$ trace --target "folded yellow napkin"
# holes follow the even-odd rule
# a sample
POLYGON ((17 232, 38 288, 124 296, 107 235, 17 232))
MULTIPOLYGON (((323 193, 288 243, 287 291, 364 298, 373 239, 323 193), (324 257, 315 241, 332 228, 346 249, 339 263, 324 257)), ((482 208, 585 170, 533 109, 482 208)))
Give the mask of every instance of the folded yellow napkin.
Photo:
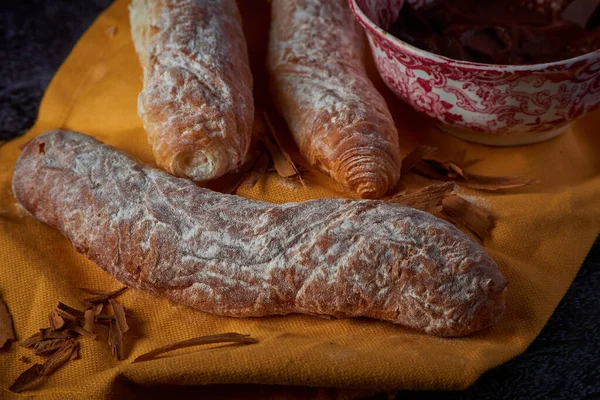
MULTIPOLYGON (((468 159, 481 159, 470 171, 490 175, 526 174, 541 180, 542 184, 500 193, 490 193, 462 190, 462 194, 492 211, 498 223, 486 247, 510 283, 505 315, 495 327, 465 338, 443 339, 428 336, 387 323, 362 319, 332 320, 301 316, 237 319, 208 315, 134 289, 121 296, 122 303, 135 314, 138 327, 126 361, 117 362, 104 342, 82 339, 81 360, 72 361, 31 391, 46 398, 104 397, 127 382, 140 385, 254 383, 385 390, 400 389, 458 389, 467 387, 484 371, 522 353, 541 330, 574 277, 600 228, 600 117, 599 111, 575 123, 567 133, 549 142, 518 148, 492 148, 466 143, 431 129, 430 124, 398 101, 374 76, 397 121, 403 154, 420 144, 434 145, 449 155, 466 150, 468 159), (250 334, 261 341, 255 345, 189 349, 154 361, 132 364, 131 359, 158 346, 193 337, 231 331, 250 334)), ((130 38, 126 0, 118 0, 93 24, 58 71, 44 97, 36 125, 25 136, 0 147, 0 290, 13 315, 16 331, 21 341, 47 324, 47 314, 59 300, 82 308, 80 286, 111 290, 121 285, 80 254, 58 232, 21 213, 11 193, 11 174, 21 146, 37 134, 56 127, 84 132, 152 163, 152 155, 136 111, 137 95, 141 88, 141 71, 130 38)), ((251 189, 241 188, 238 194, 254 199, 282 202, 348 195, 323 175, 309 173, 307 188, 271 173, 251 189)), ((264 2, 243 2, 242 11, 255 77, 257 106, 270 111, 266 73, 263 68, 268 28, 268 5, 264 2)), ((0 351, 0 386, 5 389, 27 366, 17 359, 31 352, 13 345, 9 351, 0 351)), ((280 121, 275 121, 282 139, 289 141, 280 121)))

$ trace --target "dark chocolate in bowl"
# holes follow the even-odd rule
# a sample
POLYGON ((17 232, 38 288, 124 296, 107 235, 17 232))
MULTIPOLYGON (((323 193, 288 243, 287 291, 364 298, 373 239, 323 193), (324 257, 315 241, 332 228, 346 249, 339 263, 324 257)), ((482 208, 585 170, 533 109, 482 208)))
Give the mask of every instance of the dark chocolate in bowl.
MULTIPOLYGON (((462 139, 478 143, 496 146, 513 146, 540 142, 554 137, 566 131, 571 123, 600 105, 600 49, 565 60, 543 63, 515 65, 495 64, 458 60, 425 50, 397 38, 389 32, 405 5, 405 0, 348 0, 357 19, 365 29, 378 71, 386 85, 401 99, 418 111, 439 121, 439 128, 462 139)), ((423 0, 408 0, 407 5, 419 9, 435 2, 423 0)), ((543 13, 549 13, 555 8, 545 5, 558 2, 551 0, 540 6, 543 13)))
POLYGON ((409 44, 424 50, 458 60, 489 64, 517 65, 549 63, 576 57, 593 51, 600 48, 600 8, 596 0, 576 0, 548 1, 539 5, 534 1, 512 0, 437 0, 424 4, 412 5, 409 0, 400 10, 396 19, 386 28, 390 33, 409 44))

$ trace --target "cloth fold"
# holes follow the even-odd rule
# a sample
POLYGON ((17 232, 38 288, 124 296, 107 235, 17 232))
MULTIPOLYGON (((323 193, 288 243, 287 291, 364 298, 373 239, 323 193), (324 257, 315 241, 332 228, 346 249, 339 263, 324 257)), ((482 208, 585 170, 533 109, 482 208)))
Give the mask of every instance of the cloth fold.
MULTIPOLYGON (((331 320, 302 316, 237 319, 214 316, 183 307, 137 290, 128 290, 120 299, 137 317, 136 338, 128 347, 128 360, 120 362, 114 360, 106 343, 82 338, 81 360, 72 361, 30 392, 48 398, 81 397, 106 397, 124 382, 135 385, 267 384, 379 390, 412 389, 464 389, 483 372, 523 352, 543 327, 567 289, 600 229, 600 138, 595 129, 600 123, 600 111, 576 122, 566 134, 548 142, 516 148, 493 148, 466 143, 432 129, 431 123, 412 111, 386 89, 370 64, 372 78, 386 98, 397 124, 403 154, 422 143, 440 148, 440 153, 450 156, 465 150, 468 160, 479 159, 470 169, 473 173, 493 175, 527 174, 542 181, 539 185, 491 194, 461 188, 461 194, 491 210, 496 219, 496 228, 485 246, 509 282, 506 313, 496 326, 468 337, 450 340, 431 337, 387 323, 363 319, 331 320), (136 356, 161 345, 188 338, 231 331, 250 334, 261 341, 254 345, 189 349, 148 362, 130 364, 136 356)), ((12 314, 20 341, 47 325, 47 313, 60 301, 79 307, 84 296, 79 287, 111 290, 120 284, 76 251, 68 240, 56 231, 30 218, 17 206, 11 192, 11 174, 21 146, 36 135, 56 127, 84 132, 152 163, 153 157, 136 110, 137 95, 141 89, 141 70, 130 38, 126 0, 117 0, 87 31, 54 77, 43 99, 37 123, 26 135, 0 147, 0 291, 12 314)), ((256 105, 272 115, 277 132, 294 157, 298 158, 282 120, 276 117, 268 95, 268 79, 264 66, 268 33, 268 2, 240 2, 254 76, 256 105)), ((239 195, 278 203, 324 197, 351 196, 323 174, 312 172, 307 177, 307 186, 269 174, 252 189, 240 187, 239 195)), ((13 345, 9 351, 0 351, 0 386, 5 389, 27 366, 17 359, 31 352, 13 345)), ((424 179, 410 176, 408 184, 423 185, 424 179)))

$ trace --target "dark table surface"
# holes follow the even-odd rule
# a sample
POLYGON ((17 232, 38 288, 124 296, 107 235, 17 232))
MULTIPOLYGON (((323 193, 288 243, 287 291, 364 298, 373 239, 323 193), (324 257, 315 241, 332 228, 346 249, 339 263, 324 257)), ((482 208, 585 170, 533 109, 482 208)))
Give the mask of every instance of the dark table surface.
MULTIPOLYGON (((597 239, 586 260, 570 288, 546 326, 524 354, 486 373, 468 390, 460 392, 399 392, 398 399, 600 399, 600 293, 600 239, 597 239)), ((10 139, 26 132, 35 121, 41 98, 51 78, 78 39, 93 21, 113 0, 1 0, 0 8, 0 141, 10 139)), ((565 251, 568 251, 568 238, 565 238, 565 251)))

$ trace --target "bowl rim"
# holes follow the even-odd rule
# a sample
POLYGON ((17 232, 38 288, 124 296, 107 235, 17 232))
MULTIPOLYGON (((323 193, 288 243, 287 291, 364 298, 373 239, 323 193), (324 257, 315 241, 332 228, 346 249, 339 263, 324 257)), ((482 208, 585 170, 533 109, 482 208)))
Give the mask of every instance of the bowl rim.
POLYGON ((352 11, 355 17, 362 26, 366 29, 368 34, 374 34, 382 40, 390 42, 398 48, 414 55, 429 59, 437 63, 447 63, 454 67, 484 71, 489 71, 498 70, 511 72, 526 71, 537 71, 542 72, 549 69, 554 70, 555 67, 569 68, 568 64, 575 63, 582 61, 589 61, 591 57, 600 59, 600 49, 571 58, 547 63, 517 65, 503 64, 489 64, 458 60, 440 55, 421 49, 399 39, 376 24, 367 16, 358 4, 356 0, 348 0, 352 11))

